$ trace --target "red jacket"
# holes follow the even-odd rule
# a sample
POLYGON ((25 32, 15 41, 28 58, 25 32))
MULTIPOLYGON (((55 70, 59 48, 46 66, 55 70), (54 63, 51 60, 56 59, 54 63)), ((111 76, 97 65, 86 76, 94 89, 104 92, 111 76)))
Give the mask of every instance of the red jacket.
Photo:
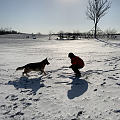
POLYGON ((76 56, 72 58, 71 57, 71 61, 72 65, 78 65, 78 67, 83 68, 84 66, 85 65, 83 60, 77 56, 76 56))

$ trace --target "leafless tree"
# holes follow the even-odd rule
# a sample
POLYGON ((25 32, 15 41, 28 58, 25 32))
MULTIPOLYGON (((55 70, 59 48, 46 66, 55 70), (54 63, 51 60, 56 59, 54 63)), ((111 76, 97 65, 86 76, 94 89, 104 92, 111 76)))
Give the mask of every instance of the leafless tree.
POLYGON ((114 29, 108 28, 109 29, 105 30, 105 33, 108 34, 117 34, 117 30, 113 28, 114 29))
POLYGON ((88 3, 87 10, 86 14, 88 18, 94 22, 94 29, 95 27, 94 34, 95 39, 97 36, 96 37, 97 31, 97 27, 98 23, 103 16, 108 12, 106 12, 111 6, 111 2, 108 0, 89 0, 88 3))

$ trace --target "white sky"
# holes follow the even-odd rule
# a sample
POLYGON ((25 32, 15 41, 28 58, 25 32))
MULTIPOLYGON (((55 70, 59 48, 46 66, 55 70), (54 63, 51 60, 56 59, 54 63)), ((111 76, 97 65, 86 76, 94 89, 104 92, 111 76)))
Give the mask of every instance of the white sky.
MULTIPOLYGON (((86 32, 90 30, 94 25, 92 21, 88 20, 85 13, 88 2, 88 0, 0 0, 0 27, 11 27, 11 28, 21 32, 35 33, 39 32, 44 33, 49 33, 50 31, 57 32, 58 32, 62 30, 66 32, 71 32, 75 31, 86 32)), ((120 0, 112 0, 112 5, 108 12, 101 20, 99 24, 99 27, 103 30, 110 28, 112 29, 113 28, 120 32, 120 15, 119 13, 120 9, 119 4, 120 6, 120 0)))

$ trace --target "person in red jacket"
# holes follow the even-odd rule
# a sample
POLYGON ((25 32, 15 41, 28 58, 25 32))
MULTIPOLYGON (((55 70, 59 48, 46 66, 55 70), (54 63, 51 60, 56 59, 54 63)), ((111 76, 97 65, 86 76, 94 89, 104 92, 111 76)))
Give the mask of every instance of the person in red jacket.
POLYGON ((80 57, 76 56, 72 53, 69 53, 68 56, 71 60, 71 64, 73 64, 68 68, 73 68, 71 69, 75 72, 76 76, 79 76, 80 78, 81 74, 79 70, 79 69, 83 68, 85 64, 84 63, 84 62, 80 57))

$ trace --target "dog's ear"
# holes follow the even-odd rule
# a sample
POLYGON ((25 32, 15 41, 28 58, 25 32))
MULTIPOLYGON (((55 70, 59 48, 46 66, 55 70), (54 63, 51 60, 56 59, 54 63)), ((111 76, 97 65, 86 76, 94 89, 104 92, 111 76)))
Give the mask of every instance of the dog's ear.
POLYGON ((46 58, 43 60, 47 60, 47 58, 46 58))

